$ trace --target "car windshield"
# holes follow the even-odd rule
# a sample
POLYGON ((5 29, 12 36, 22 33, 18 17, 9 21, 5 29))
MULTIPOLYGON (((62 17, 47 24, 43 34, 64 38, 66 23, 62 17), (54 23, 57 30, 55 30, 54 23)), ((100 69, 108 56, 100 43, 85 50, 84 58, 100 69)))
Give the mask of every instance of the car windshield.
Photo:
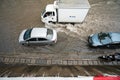
POLYGON ((32 29, 29 29, 25 32, 24 36, 24 40, 28 39, 29 38, 30 38, 31 33, 32 29))
POLYGON ((112 42, 111 38, 109 33, 99 33, 98 36, 99 39, 102 44, 108 44, 112 42))
POLYGON ((47 29, 47 39, 52 39, 53 37, 53 30, 49 29, 47 29))

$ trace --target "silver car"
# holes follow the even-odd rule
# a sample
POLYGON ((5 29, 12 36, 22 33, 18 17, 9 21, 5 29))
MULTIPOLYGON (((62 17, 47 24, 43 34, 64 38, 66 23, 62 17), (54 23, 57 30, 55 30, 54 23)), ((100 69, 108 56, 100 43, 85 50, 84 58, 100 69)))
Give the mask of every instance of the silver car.
POLYGON ((99 33, 93 34, 88 37, 88 42, 90 46, 95 47, 101 47, 99 46, 104 47, 102 46, 109 47, 115 47, 120 46, 120 32, 110 32, 104 33, 103 32, 99 33))
POLYGON ((42 28, 29 28, 31 29, 26 29, 22 31, 19 37, 19 43, 23 45, 26 44, 53 44, 57 42, 57 33, 54 29, 42 28))

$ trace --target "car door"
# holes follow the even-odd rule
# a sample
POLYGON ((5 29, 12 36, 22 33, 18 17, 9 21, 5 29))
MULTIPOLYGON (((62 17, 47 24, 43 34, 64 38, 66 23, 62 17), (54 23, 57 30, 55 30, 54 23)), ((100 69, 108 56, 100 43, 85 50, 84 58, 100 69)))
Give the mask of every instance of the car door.
POLYGON ((37 42, 37 38, 31 38, 29 39, 28 39, 26 43, 31 44, 36 44, 37 42))
POLYGON ((38 38, 38 43, 45 44, 49 44, 49 41, 45 38, 38 38))
POLYGON ((118 41, 114 41, 116 42, 112 42, 111 45, 111 46, 115 48, 119 48, 120 46, 120 42, 118 41))

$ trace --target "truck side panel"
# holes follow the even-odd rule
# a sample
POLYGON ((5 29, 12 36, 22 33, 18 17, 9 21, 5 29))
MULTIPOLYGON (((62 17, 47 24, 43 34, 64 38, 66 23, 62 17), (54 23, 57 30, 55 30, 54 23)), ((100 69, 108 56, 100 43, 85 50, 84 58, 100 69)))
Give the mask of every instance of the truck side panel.
POLYGON ((78 23, 83 22, 83 21, 87 14, 89 9, 58 9, 58 22, 73 22, 77 23, 78 21, 78 23))

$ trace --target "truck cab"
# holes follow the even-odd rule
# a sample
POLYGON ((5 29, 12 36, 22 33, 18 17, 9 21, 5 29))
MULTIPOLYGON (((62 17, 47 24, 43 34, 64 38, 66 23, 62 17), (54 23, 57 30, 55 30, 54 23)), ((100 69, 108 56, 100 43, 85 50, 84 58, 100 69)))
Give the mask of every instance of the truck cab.
POLYGON ((56 22, 56 9, 55 9, 53 4, 50 4, 46 6, 45 11, 43 11, 43 13, 41 15, 42 22, 46 23, 55 22, 56 22))

